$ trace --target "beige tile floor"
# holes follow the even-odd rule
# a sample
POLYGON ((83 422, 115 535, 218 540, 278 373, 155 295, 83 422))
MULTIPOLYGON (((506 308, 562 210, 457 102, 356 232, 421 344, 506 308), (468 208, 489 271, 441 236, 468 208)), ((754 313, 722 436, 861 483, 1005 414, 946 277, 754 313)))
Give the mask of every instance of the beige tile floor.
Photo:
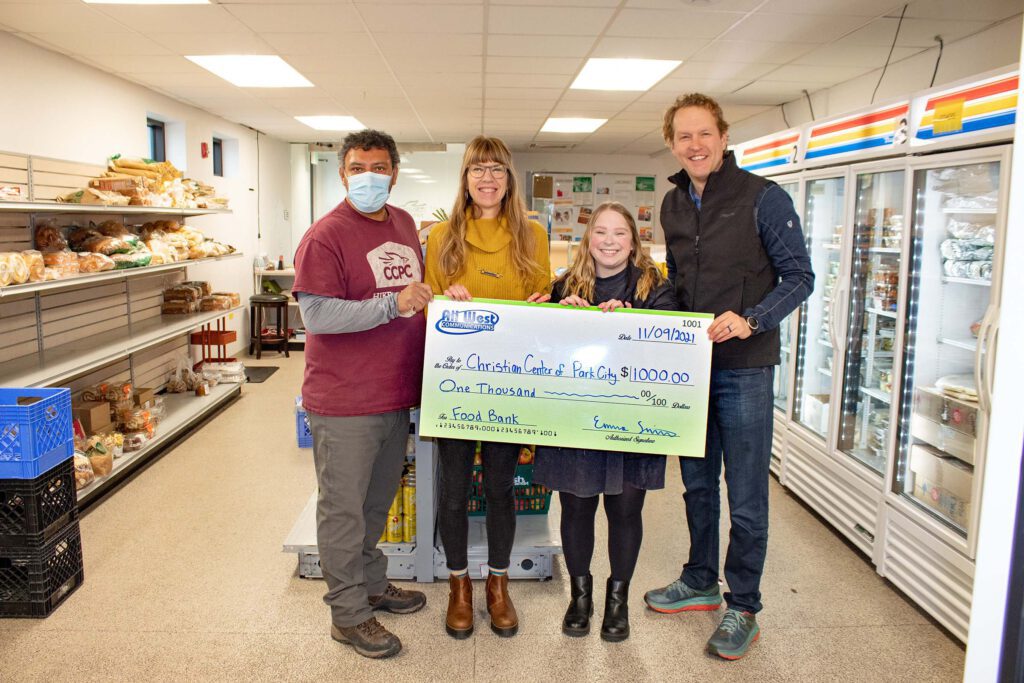
MULTIPOLYGON (((316 484, 309 451, 295 447, 292 402, 301 385, 302 355, 290 359, 266 358, 260 363, 282 366, 266 383, 245 385, 243 398, 89 513, 82 520, 86 579, 84 585, 46 620, 0 620, 0 681, 187 680, 308 680, 455 681, 604 680, 627 681, 957 681, 962 677, 964 649, 876 575, 871 566, 773 481, 770 548, 763 583, 762 637, 743 661, 729 663, 706 656, 702 647, 718 621, 717 613, 663 616, 643 609, 642 592, 676 578, 687 544, 677 464, 669 462, 668 489, 651 495, 645 511, 646 535, 631 597, 633 637, 621 644, 605 644, 596 634, 577 640, 560 635, 560 621, 569 592, 561 560, 552 582, 515 582, 512 593, 521 615, 520 636, 502 640, 483 627, 467 641, 454 641, 442 629, 447 584, 418 584, 428 594, 428 607, 413 616, 382 615, 381 621, 401 636, 406 649, 386 662, 367 660, 329 639, 329 612, 322 602, 323 582, 297 578, 295 556, 281 553, 281 544, 316 484)), ((608 561, 598 551, 593 573, 603 587, 608 561)))

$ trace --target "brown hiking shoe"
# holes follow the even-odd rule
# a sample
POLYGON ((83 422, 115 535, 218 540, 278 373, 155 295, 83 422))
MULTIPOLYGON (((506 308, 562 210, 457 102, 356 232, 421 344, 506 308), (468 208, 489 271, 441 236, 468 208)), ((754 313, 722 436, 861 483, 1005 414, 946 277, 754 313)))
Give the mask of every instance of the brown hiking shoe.
POLYGON ((390 632, 373 617, 357 625, 350 627, 342 627, 332 624, 331 633, 332 638, 339 642, 352 645, 356 652, 363 656, 370 658, 384 658, 392 656, 400 652, 402 646, 399 638, 390 632))
POLYGON ((369 597, 369 604, 373 610, 382 610, 397 614, 406 614, 418 611, 426 604, 426 597, 423 592, 400 589, 389 582, 385 590, 381 595, 369 597))

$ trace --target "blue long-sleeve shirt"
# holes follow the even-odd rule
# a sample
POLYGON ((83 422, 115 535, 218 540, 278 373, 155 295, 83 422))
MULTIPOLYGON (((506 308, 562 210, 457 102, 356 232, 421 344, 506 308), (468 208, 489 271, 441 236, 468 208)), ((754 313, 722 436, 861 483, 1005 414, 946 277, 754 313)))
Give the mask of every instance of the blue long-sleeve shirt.
MULTIPOLYGON (((758 304, 739 313, 745 317, 753 316, 758 322, 757 334, 776 328, 813 290, 814 276, 799 217, 796 212, 791 197, 778 184, 770 184, 761 192, 755 209, 758 231, 763 246, 779 281, 776 287, 758 304)), ((669 282, 675 282, 676 266, 671 250, 666 250, 666 260, 669 282)), ((699 211, 701 207, 701 199, 690 185, 689 193, 699 211)))

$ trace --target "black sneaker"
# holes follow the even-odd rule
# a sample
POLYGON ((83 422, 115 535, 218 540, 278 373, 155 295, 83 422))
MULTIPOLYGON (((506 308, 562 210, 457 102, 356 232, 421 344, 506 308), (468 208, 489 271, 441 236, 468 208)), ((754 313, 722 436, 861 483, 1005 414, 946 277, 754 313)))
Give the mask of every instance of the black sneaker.
POLYGON ((384 658, 392 656, 400 652, 402 646, 399 638, 390 632, 373 617, 355 626, 349 627, 340 627, 332 624, 331 633, 332 638, 339 642, 352 645, 357 653, 367 658, 384 658))
POLYGON ((400 589, 389 582, 385 590, 381 595, 369 597, 369 604, 373 610, 382 610, 397 614, 406 614, 418 611, 426 604, 426 597, 423 592, 400 589))

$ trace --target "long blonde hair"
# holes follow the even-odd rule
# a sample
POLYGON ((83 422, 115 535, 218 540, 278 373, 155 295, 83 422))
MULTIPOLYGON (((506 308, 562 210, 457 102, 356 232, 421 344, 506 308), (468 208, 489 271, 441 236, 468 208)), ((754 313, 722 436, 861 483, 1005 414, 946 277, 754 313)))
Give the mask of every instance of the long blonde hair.
POLYGON ((622 204, 613 200, 600 204, 591 215, 579 248, 570 267, 558 280, 562 285, 562 297, 576 295, 593 304, 596 274, 593 257, 590 253, 590 247, 592 232, 600 215, 606 211, 612 211, 622 216, 630 228, 632 249, 628 263, 641 272, 633 296, 638 300, 646 299, 652 290, 663 282, 665 278, 651 257, 643 251, 636 223, 630 211, 622 204))
POLYGON ((478 136, 467 144, 461 168, 459 191, 450 215, 447 232, 443 235, 439 247, 439 264, 446 277, 453 281, 462 273, 466 265, 466 236, 468 223, 467 212, 475 208, 468 190, 468 170, 470 166, 482 163, 498 163, 506 167, 506 190, 499 213, 499 220, 503 220, 512 238, 511 255, 516 274, 525 281, 532 281, 542 269, 534 258, 535 240, 532 229, 526 216, 525 202, 509 148, 501 139, 494 137, 478 136))

